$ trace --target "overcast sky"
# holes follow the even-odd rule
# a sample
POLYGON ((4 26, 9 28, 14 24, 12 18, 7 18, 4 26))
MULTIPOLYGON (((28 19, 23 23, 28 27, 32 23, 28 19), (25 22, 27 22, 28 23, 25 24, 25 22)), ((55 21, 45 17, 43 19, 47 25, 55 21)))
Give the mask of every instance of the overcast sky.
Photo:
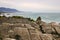
POLYGON ((14 8, 21 11, 28 11, 41 12, 60 12, 60 0, 0 0, 0 7, 1 7, 14 8))

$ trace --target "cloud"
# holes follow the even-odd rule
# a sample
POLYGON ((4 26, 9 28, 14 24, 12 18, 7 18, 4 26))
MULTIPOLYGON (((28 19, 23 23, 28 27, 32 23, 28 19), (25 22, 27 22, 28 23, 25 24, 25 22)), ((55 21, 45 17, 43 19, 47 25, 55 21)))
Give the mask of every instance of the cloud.
POLYGON ((43 0, 44 1, 38 0, 33 1, 35 0, 0 0, 0 6, 12 8, 15 8, 19 10, 30 11, 45 11, 49 10, 52 11, 60 11, 60 5, 59 0, 48 0, 50 1, 46 0, 45 1, 43 0))

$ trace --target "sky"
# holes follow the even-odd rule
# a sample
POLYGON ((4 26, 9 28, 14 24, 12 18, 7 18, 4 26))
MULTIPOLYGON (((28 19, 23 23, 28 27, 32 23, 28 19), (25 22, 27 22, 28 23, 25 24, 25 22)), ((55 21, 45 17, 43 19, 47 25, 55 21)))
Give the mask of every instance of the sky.
POLYGON ((21 11, 25 11, 38 12, 59 12, 60 14, 60 0, 0 0, 0 7, 4 7, 17 9, 17 10, 21 11))

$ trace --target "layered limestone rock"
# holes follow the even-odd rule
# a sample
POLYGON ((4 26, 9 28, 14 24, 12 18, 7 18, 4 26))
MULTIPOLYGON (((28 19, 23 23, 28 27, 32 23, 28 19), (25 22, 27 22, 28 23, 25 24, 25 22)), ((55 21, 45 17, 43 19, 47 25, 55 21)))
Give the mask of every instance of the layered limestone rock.
POLYGON ((58 26, 55 27, 55 28, 58 34, 60 34, 60 27, 58 26))
POLYGON ((17 39, 7 38, 2 39, 5 40, 15 40, 17 39))
POLYGON ((14 32, 18 35, 20 35, 23 40, 40 40, 40 39, 39 35, 42 33, 38 32, 38 30, 32 27, 28 28, 22 28, 18 27, 14 29, 14 32))
POLYGON ((42 34, 41 37, 42 40, 55 40, 53 36, 50 34, 42 34))
POLYGON ((21 36, 21 39, 26 40, 30 40, 30 36, 27 28, 23 28, 17 27, 13 29, 15 30, 13 31, 17 34, 14 35, 18 35, 21 36))
POLYGON ((41 21, 41 18, 39 16, 35 22, 33 22, 25 18, 6 18, 5 21, 3 19, 4 23, 3 21, 1 25, 0 23, 0 39, 3 40, 1 39, 6 40, 60 40, 60 26, 56 25, 56 23, 52 22, 54 23, 48 23, 41 21))
MULTIPOLYGON (((31 26, 32 25, 29 26, 28 24, 24 24, 26 25, 25 28, 21 27, 16 27, 12 30, 11 28, 8 32, 8 34, 10 38, 14 38, 15 40, 15 36, 17 35, 21 36, 19 38, 19 40, 43 40, 41 39, 43 34, 37 29, 31 26)), ((4 39, 7 40, 11 40, 13 39, 4 39)), ((5 38, 6 38, 7 35, 5 35, 5 38)), ((5 32, 6 32, 6 31, 5 30, 5 32)), ((7 38, 8 38, 9 37, 7 37, 7 38)))

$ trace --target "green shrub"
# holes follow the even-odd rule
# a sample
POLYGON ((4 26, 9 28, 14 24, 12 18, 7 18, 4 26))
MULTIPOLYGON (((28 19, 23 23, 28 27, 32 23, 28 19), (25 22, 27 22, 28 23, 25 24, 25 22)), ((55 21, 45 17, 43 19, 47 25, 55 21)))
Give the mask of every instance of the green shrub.
POLYGON ((34 20, 30 18, 27 18, 28 20, 34 22, 34 20))
POLYGON ((21 16, 12 16, 12 18, 24 18, 21 16))
POLYGON ((0 18, 3 18, 7 16, 5 16, 0 16, 0 18))

